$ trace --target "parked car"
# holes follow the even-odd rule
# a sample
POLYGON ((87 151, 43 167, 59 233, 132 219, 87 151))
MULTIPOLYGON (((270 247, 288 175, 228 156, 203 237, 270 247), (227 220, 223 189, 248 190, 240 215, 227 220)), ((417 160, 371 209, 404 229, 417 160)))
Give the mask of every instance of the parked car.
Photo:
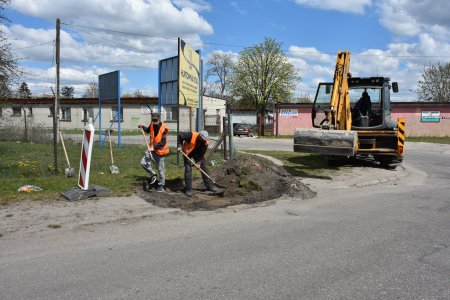
POLYGON ((250 137, 254 136, 253 135, 251 128, 249 124, 241 123, 234 123, 233 126, 233 132, 234 136, 239 136, 244 135, 250 137))

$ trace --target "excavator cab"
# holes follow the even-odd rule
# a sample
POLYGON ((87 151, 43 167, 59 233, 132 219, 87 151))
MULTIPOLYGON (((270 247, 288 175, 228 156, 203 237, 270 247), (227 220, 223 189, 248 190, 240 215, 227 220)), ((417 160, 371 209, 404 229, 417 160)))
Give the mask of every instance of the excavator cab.
MULTIPOLYGON (((391 111, 389 92, 389 78, 375 77, 369 78, 349 78, 348 81, 352 123, 351 128, 353 130, 368 129, 373 128, 377 129, 382 128, 391 128, 396 125, 388 120, 384 121, 385 116, 390 118, 390 109, 391 111), (387 87, 389 93, 384 93, 387 87)), ((333 83, 319 83, 314 102, 312 112, 312 124, 314 128, 323 128, 328 126, 327 116, 330 109, 330 99, 333 87, 333 83)), ((398 86, 395 81, 391 85, 396 87, 394 92, 398 92, 398 86)))

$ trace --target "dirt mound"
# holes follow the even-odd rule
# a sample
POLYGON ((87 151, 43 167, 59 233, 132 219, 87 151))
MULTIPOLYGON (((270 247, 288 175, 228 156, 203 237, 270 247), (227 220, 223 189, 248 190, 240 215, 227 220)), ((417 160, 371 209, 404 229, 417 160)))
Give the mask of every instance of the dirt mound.
POLYGON ((240 204, 250 204, 275 199, 285 194, 302 198, 303 199, 314 197, 315 193, 302 183, 296 179, 290 176, 284 168, 276 165, 266 159, 250 155, 240 155, 235 159, 227 161, 219 168, 213 171, 211 175, 217 183, 227 186, 227 188, 221 188, 219 193, 214 193, 207 191, 201 178, 194 179, 193 184, 193 197, 188 197, 184 195, 182 191, 184 186, 183 179, 179 179, 166 181, 167 190, 162 193, 157 193, 155 187, 145 190, 141 188, 137 189, 138 195, 147 201, 161 207, 170 207, 179 208, 185 210, 210 210, 240 204))

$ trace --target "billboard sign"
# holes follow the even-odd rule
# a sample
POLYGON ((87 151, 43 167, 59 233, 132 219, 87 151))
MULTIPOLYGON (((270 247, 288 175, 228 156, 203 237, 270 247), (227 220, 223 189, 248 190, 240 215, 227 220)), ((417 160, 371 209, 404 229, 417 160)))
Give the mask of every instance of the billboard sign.
POLYGON ((179 105, 186 106, 193 108, 198 108, 199 104, 200 90, 200 55, 181 39, 179 37, 178 42, 178 101, 179 105))
POLYGON ((120 71, 115 71, 113 72, 108 73, 100 75, 99 76, 99 82, 98 86, 99 90, 99 99, 102 100, 117 100, 119 99, 120 91, 120 71))
POLYGON ((421 114, 421 122, 440 122, 441 117, 440 115, 440 111, 422 111, 421 114))
POLYGON ((284 117, 297 117, 298 115, 298 109, 280 109, 280 115, 284 117))

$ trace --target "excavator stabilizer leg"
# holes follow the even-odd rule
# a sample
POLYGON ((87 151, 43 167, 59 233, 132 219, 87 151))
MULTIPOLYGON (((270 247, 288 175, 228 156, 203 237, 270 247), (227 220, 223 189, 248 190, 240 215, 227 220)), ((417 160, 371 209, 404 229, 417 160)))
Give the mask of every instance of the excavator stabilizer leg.
POLYGON ((303 152, 339 156, 346 156, 350 157, 355 155, 357 144, 357 132, 353 131, 339 130, 324 130, 302 129, 297 128, 294 135, 294 152, 303 152))

